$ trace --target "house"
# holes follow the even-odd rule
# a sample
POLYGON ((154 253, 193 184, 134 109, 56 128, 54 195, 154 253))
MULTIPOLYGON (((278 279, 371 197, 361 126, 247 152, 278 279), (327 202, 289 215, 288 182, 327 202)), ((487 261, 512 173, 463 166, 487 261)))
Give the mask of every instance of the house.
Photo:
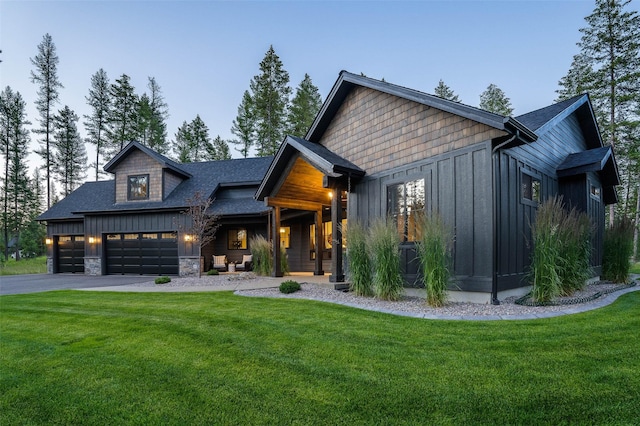
MULTIPOLYGON (((246 240, 252 235, 263 234, 285 250, 291 271, 312 271, 320 276, 330 271, 330 281, 344 282, 343 254, 347 245, 341 230, 350 221, 368 222, 389 215, 396 221, 401 239, 402 268, 407 286, 420 285, 416 259, 414 217, 419 210, 441 212, 455 232, 453 299, 487 302, 528 291, 525 277, 530 257, 531 226, 539 203, 550 196, 561 193, 569 204, 588 213, 596 226, 592 263, 596 276, 601 266, 604 205, 616 202, 615 186, 620 182, 612 149, 603 145, 588 95, 582 95, 515 118, 506 117, 410 89, 342 71, 304 139, 287 136, 274 157, 178 165, 134 141, 104 167, 116 176, 114 181, 87 183, 39 217, 47 221, 50 244, 50 272, 62 272, 83 266, 85 273, 187 273, 197 267, 197 253, 179 235, 176 218, 184 218, 185 199, 197 189, 216 198, 211 209, 222 217, 217 240, 205 250, 205 263, 214 252, 235 258, 248 251, 246 240), (149 268, 145 267, 147 248, 165 254, 149 268), (140 256, 125 256, 131 246, 136 246, 140 256)), ((280 275, 280 250, 274 250, 274 275, 280 275)))

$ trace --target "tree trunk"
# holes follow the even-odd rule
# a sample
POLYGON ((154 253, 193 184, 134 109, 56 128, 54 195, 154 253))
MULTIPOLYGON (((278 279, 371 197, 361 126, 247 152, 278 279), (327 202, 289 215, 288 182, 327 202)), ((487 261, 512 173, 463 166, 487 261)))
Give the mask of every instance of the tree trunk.
POLYGON ((638 241, 639 237, 640 219, 640 183, 638 186, 638 190, 636 206, 635 219, 634 225, 633 252, 633 257, 636 262, 639 260, 638 253, 638 241))

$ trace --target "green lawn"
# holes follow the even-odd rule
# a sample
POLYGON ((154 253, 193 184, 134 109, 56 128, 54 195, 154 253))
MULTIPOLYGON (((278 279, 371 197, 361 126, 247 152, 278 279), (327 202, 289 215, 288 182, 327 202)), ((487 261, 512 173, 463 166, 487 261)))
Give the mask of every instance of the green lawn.
POLYGON ((637 424, 640 414, 640 292, 627 293, 611 306, 581 314, 534 321, 435 321, 407 318, 311 301, 246 298, 227 293, 139 294, 64 291, 0 297, 0 424, 152 424, 173 425, 196 424, 437 424, 637 424))
POLYGON ((630 273, 639 274, 640 274, 640 262, 636 263, 631 265, 630 273))
POLYGON ((46 256, 42 256, 35 258, 24 258, 17 261, 11 258, 9 258, 7 262, 0 265, 0 275, 40 274, 46 273, 46 256))

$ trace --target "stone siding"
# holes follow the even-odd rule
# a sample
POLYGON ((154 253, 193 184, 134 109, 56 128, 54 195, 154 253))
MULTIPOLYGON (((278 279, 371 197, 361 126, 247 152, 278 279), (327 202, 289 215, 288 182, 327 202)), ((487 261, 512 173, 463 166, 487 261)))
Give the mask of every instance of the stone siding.
POLYGON ((197 276, 199 275, 199 271, 201 267, 201 261, 200 257, 191 257, 183 256, 179 258, 179 277, 197 276))
POLYGON ((84 263, 85 275, 95 276, 102 275, 102 262, 100 257, 84 257, 84 263))
POLYGON ((48 274, 53 274, 53 258, 51 257, 47 257, 46 261, 47 273, 48 274))
POLYGON ((465 147, 501 136, 507 133, 474 121, 411 101, 363 87, 356 87, 346 98, 320 141, 322 145, 365 170, 369 175, 465 147))
POLYGON ((161 165, 152 158, 138 150, 132 150, 130 154, 119 164, 115 172, 116 176, 116 203, 121 203, 132 202, 127 199, 127 189, 128 176, 149 174, 149 197, 147 201, 162 201, 163 193, 162 187, 163 175, 163 171, 161 165))

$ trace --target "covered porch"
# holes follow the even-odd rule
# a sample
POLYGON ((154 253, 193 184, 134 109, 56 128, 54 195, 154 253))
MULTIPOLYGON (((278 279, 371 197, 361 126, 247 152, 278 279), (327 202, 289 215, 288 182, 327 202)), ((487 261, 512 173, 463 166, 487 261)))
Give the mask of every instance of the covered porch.
MULTIPOLYGON (((270 208, 269 219, 269 239, 272 243, 274 255, 272 273, 275 277, 283 276, 281 264, 281 232, 284 222, 303 216, 312 216, 312 234, 309 238, 311 242, 311 258, 313 262, 313 276, 325 276, 323 261, 326 256, 330 256, 330 282, 339 283, 345 280, 343 261, 343 220, 347 218, 349 193, 357 182, 365 174, 363 170, 320 145, 300 138, 288 136, 282 144, 256 194, 257 199, 262 201, 270 208), (329 252, 325 251, 325 246, 331 247, 329 252)), ((299 242, 296 250, 304 250, 299 242)))

